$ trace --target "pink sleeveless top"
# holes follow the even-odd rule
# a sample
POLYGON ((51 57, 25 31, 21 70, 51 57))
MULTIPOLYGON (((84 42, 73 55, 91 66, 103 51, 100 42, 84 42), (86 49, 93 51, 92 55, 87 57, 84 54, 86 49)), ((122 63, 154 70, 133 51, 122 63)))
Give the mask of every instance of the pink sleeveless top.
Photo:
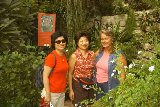
POLYGON ((96 74, 97 72, 96 77, 98 83, 102 83, 108 81, 108 66, 109 54, 106 54, 105 51, 103 55, 97 63, 96 66, 97 70, 96 74))
POLYGON ((82 54, 78 48, 74 53, 76 56, 76 64, 75 64, 73 76, 76 81, 76 78, 75 77, 79 78, 83 77, 87 78, 91 78, 93 74, 94 62, 94 57, 93 59, 94 53, 93 51, 88 51, 88 53, 87 58, 84 58, 82 54))

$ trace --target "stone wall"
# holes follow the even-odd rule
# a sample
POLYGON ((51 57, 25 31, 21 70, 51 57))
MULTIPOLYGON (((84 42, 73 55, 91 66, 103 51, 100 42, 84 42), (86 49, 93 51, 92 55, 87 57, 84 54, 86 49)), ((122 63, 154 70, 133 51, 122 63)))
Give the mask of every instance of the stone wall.
MULTIPOLYGON (((122 15, 107 16, 103 16, 101 20, 102 24, 102 28, 106 26, 107 25, 112 25, 110 24, 114 25, 118 25, 119 23, 120 27, 120 30, 123 30, 125 27, 126 21, 128 17, 128 15, 126 14, 120 14, 122 15)), ((139 11, 135 12, 136 20, 137 27, 135 31, 135 33, 141 33, 140 26, 140 21, 142 21, 142 19, 141 19, 143 15, 148 14, 150 14, 154 12, 154 10, 149 10, 145 11, 139 11)), ((155 24, 153 25, 157 24, 157 25, 160 31, 160 23, 153 23, 155 24)))
POLYGON ((102 23, 102 27, 105 27, 107 25, 112 25, 110 24, 115 25, 120 24, 120 28, 121 30, 124 29, 126 22, 126 21, 128 17, 128 15, 127 14, 123 14, 121 15, 107 16, 103 16, 101 21, 102 23))

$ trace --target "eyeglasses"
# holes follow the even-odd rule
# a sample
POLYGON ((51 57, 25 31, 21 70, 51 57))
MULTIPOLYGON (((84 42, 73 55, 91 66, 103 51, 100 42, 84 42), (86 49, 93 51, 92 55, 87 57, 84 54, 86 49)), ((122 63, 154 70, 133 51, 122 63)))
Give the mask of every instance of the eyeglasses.
POLYGON ((66 43, 65 39, 61 39, 63 40, 58 40, 54 42, 58 44, 62 43, 66 43))

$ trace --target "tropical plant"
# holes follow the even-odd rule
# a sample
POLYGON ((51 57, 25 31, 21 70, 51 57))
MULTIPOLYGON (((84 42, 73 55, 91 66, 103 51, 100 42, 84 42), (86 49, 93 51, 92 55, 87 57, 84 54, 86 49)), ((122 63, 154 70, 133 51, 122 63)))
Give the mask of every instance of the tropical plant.
POLYGON ((144 2, 148 4, 153 8, 157 8, 158 7, 159 9, 160 5, 160 1, 158 0, 141 0, 144 2))
POLYGON ((5 55, 1 56, 0 57, 0 62, 1 60, 0 67, 0 106, 5 107, 11 107, 9 106, 18 107, 23 107, 27 106, 30 107, 37 106, 39 102, 38 100, 40 99, 40 90, 35 86, 34 81, 35 70, 37 66, 41 63, 42 63, 42 56, 44 56, 44 54, 43 52, 36 54, 36 48, 31 46, 27 46, 26 48, 26 52, 24 53, 20 53, 16 51, 9 54, 10 53, 5 53, 5 55))
POLYGON ((138 52, 138 57, 143 56, 138 60, 133 60, 133 62, 126 68, 127 70, 127 75, 126 80, 122 82, 120 86, 119 86, 115 89, 111 91, 102 98, 96 102, 95 103, 93 106, 94 107, 99 107, 97 106, 106 107, 111 107, 109 106, 118 107, 130 107, 130 106, 134 107, 138 106, 142 107, 159 107, 160 105, 159 101, 160 99, 160 75, 159 69, 160 69, 159 65, 160 61, 160 59, 156 56, 159 55, 159 51, 160 49, 158 49, 160 45, 158 44, 155 46, 157 50, 153 49, 152 50, 156 52, 154 54, 151 52, 150 58, 144 59, 143 61, 142 57, 144 57, 143 54, 144 52, 144 54, 148 53, 148 50, 144 51, 138 52))
POLYGON ((12 16, 14 11, 20 10, 19 9, 20 2, 12 2, 12 0, 11 1, 3 0, 1 1, 0 2, 1 6, 0 7, 1 8, 0 11, 1 9, 0 16, 1 14, 0 21, 0 42, 1 46, 0 47, 1 51, 12 49, 13 47, 17 47, 15 45, 19 44, 19 41, 21 41, 20 36, 20 30, 19 32, 18 27, 15 22, 16 19, 12 18, 9 17, 12 16))
MULTIPOLYGON (((128 63, 128 67, 126 68, 127 72, 126 71, 127 76, 125 81, 122 82, 120 86, 106 94, 107 95, 94 103, 93 107, 112 107, 110 106, 116 107, 120 107, 118 106, 125 107, 134 107, 138 106, 143 107, 159 107, 160 105, 159 101, 160 99, 159 93, 160 93, 159 83, 160 83, 159 77, 160 75, 159 71, 160 55, 160 43, 159 39, 160 35, 159 30, 159 12, 156 11, 160 9, 156 9, 150 13, 144 14, 145 15, 139 14, 138 19, 136 15, 136 20, 134 21, 138 21, 140 28, 135 30, 139 30, 139 32, 135 32, 131 26, 128 30, 126 27, 127 32, 128 32, 126 36, 130 33, 128 31, 130 30, 134 33, 131 33, 132 37, 127 40, 127 42, 122 42, 120 46, 123 50, 126 47, 130 47, 131 44, 134 44, 131 49, 128 53, 127 56, 133 55, 132 54, 133 50, 134 52, 134 58, 130 59, 130 62, 128 63), (144 28, 145 26, 145 30, 143 30, 144 28)), ((119 38, 123 37, 119 31, 120 30, 114 29, 113 29, 119 38)), ((133 24, 136 23, 132 20, 130 20, 131 24, 129 26, 135 25, 133 24)), ((119 42, 119 39, 117 39, 117 42, 119 42)), ((127 25, 128 26, 129 22, 127 25)))
POLYGON ((35 29, 35 27, 33 23, 34 18, 34 14, 31 13, 30 8, 23 5, 21 1, 17 0, 1 0, 0 3, 0 16, 1 14, 0 21, 0 45, 1 43, 0 50, 1 52, 5 51, 9 51, 20 50, 21 46, 21 44, 30 44, 31 40, 31 38, 34 34, 33 32, 35 29))

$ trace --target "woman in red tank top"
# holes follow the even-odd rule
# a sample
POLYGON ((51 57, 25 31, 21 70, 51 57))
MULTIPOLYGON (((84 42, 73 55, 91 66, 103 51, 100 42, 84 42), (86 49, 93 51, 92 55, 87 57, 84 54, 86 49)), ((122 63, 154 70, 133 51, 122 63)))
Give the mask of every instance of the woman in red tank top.
POLYGON ((69 62, 69 87, 70 91, 69 96, 70 94, 70 99, 72 100, 72 104, 77 107, 84 105, 80 103, 84 100, 90 100, 94 98, 94 93, 93 89, 91 89, 87 90, 82 87, 80 82, 79 79, 82 78, 92 78, 93 74, 94 62, 94 52, 89 50, 90 36, 88 33, 82 32, 76 36, 75 40, 77 47, 77 48, 70 57, 69 62))

